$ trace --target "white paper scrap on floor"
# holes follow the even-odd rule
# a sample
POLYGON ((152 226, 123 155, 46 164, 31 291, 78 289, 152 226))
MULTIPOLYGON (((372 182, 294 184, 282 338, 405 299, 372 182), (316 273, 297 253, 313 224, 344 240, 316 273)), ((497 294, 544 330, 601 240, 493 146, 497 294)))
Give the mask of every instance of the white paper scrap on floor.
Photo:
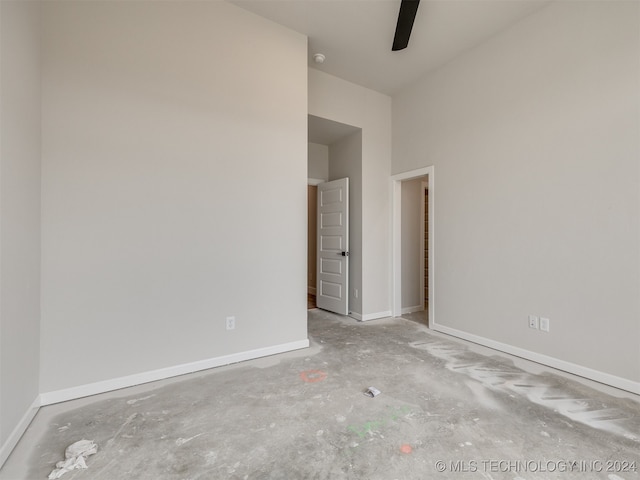
POLYGON ((97 444, 93 441, 83 439, 68 446, 65 451, 65 460, 57 462, 56 467, 48 476, 49 479, 57 479, 61 477, 66 473, 75 469, 84 469, 88 468, 85 461, 85 458, 96 453, 97 451, 97 444))

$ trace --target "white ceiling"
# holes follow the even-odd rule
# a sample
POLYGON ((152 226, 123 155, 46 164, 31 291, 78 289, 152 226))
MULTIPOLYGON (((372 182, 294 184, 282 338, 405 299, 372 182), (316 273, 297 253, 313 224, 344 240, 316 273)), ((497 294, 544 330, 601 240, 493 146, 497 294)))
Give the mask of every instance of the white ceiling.
POLYGON ((309 65, 323 71, 360 85, 391 95, 419 78, 426 73, 435 70, 466 50, 482 42, 549 3, 552 0, 422 0, 419 6, 408 49, 397 52, 391 51, 400 0, 230 0, 236 5, 309 36, 309 65), (322 65, 315 64, 312 55, 319 52, 327 57, 322 65))

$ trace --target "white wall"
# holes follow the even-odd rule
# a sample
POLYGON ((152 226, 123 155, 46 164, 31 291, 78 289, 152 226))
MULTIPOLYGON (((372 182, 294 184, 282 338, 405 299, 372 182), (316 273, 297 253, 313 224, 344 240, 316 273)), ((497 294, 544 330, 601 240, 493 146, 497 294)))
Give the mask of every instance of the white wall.
POLYGON ((640 147, 640 5, 636 2, 554 2, 393 98, 394 136, 393 173, 434 164, 438 174, 435 210, 436 325, 577 365, 590 374, 601 372, 640 392, 640 238, 639 169, 640 147), (527 327, 528 313, 551 318, 551 333, 536 332, 527 327))
POLYGON ((363 318, 368 319, 390 315, 390 213, 389 209, 390 195, 389 179, 391 164, 391 98, 387 96, 314 69, 309 69, 309 114, 360 128, 362 133, 362 284, 360 288, 363 318))
POLYGON ((343 178, 349 178, 349 304, 349 310, 356 318, 360 318, 362 314, 362 297, 359 292, 362 287, 362 249, 363 245, 362 230, 362 212, 363 208, 362 201, 362 130, 345 137, 329 146, 329 180, 335 180, 343 178), (354 295, 357 288, 359 296, 354 295))
POLYGON ((329 146, 308 142, 308 178, 309 178, 327 181, 329 177, 329 146))
POLYGON ((306 342, 306 211, 307 155, 307 38, 224 2, 64 2, 45 2, 43 14, 43 123, 42 393, 259 349, 306 342), (236 330, 225 331, 225 316, 236 316, 236 330), (257 46, 270 55, 255 55, 257 46))
POLYGON ((35 413, 39 391, 40 305, 40 42, 39 34, 40 8, 38 2, 2 1, 0 5, 0 72, 0 254, 0 466, 35 413))
POLYGON ((401 278, 402 292, 401 305, 403 309, 424 309, 421 301, 420 282, 424 270, 421 264, 421 250, 423 246, 422 233, 422 224, 424 220, 422 206, 424 202, 424 196, 422 184, 425 180, 423 177, 418 179, 403 181, 401 187, 401 236, 402 240, 401 249, 401 278))

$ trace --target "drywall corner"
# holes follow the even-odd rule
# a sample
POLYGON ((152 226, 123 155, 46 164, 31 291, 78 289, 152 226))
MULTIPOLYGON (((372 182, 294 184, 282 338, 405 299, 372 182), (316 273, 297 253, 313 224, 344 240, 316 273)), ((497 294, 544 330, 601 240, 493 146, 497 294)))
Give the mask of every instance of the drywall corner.
POLYGON ((40 2, 2 1, 0 5, 0 262, 0 446, 0 457, 3 462, 33 417, 39 391, 40 327, 40 233, 41 213, 40 198, 41 176, 41 101, 40 78, 41 51, 40 46, 40 2))

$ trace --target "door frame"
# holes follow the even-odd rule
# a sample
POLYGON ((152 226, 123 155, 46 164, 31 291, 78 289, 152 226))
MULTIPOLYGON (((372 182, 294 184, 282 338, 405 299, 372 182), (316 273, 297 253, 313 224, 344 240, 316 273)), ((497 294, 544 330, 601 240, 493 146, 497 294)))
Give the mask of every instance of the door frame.
POLYGON ((427 187, 429 191, 428 245, 429 293, 428 320, 429 328, 435 326, 435 279, 434 256, 435 218, 434 214, 435 196, 435 188, 434 165, 409 171, 391 176, 391 219, 392 229, 391 284, 392 316, 401 316, 402 304, 402 275, 401 268, 402 262, 401 249, 402 231, 401 224, 402 204, 401 200, 402 182, 421 177, 427 176, 427 187))

